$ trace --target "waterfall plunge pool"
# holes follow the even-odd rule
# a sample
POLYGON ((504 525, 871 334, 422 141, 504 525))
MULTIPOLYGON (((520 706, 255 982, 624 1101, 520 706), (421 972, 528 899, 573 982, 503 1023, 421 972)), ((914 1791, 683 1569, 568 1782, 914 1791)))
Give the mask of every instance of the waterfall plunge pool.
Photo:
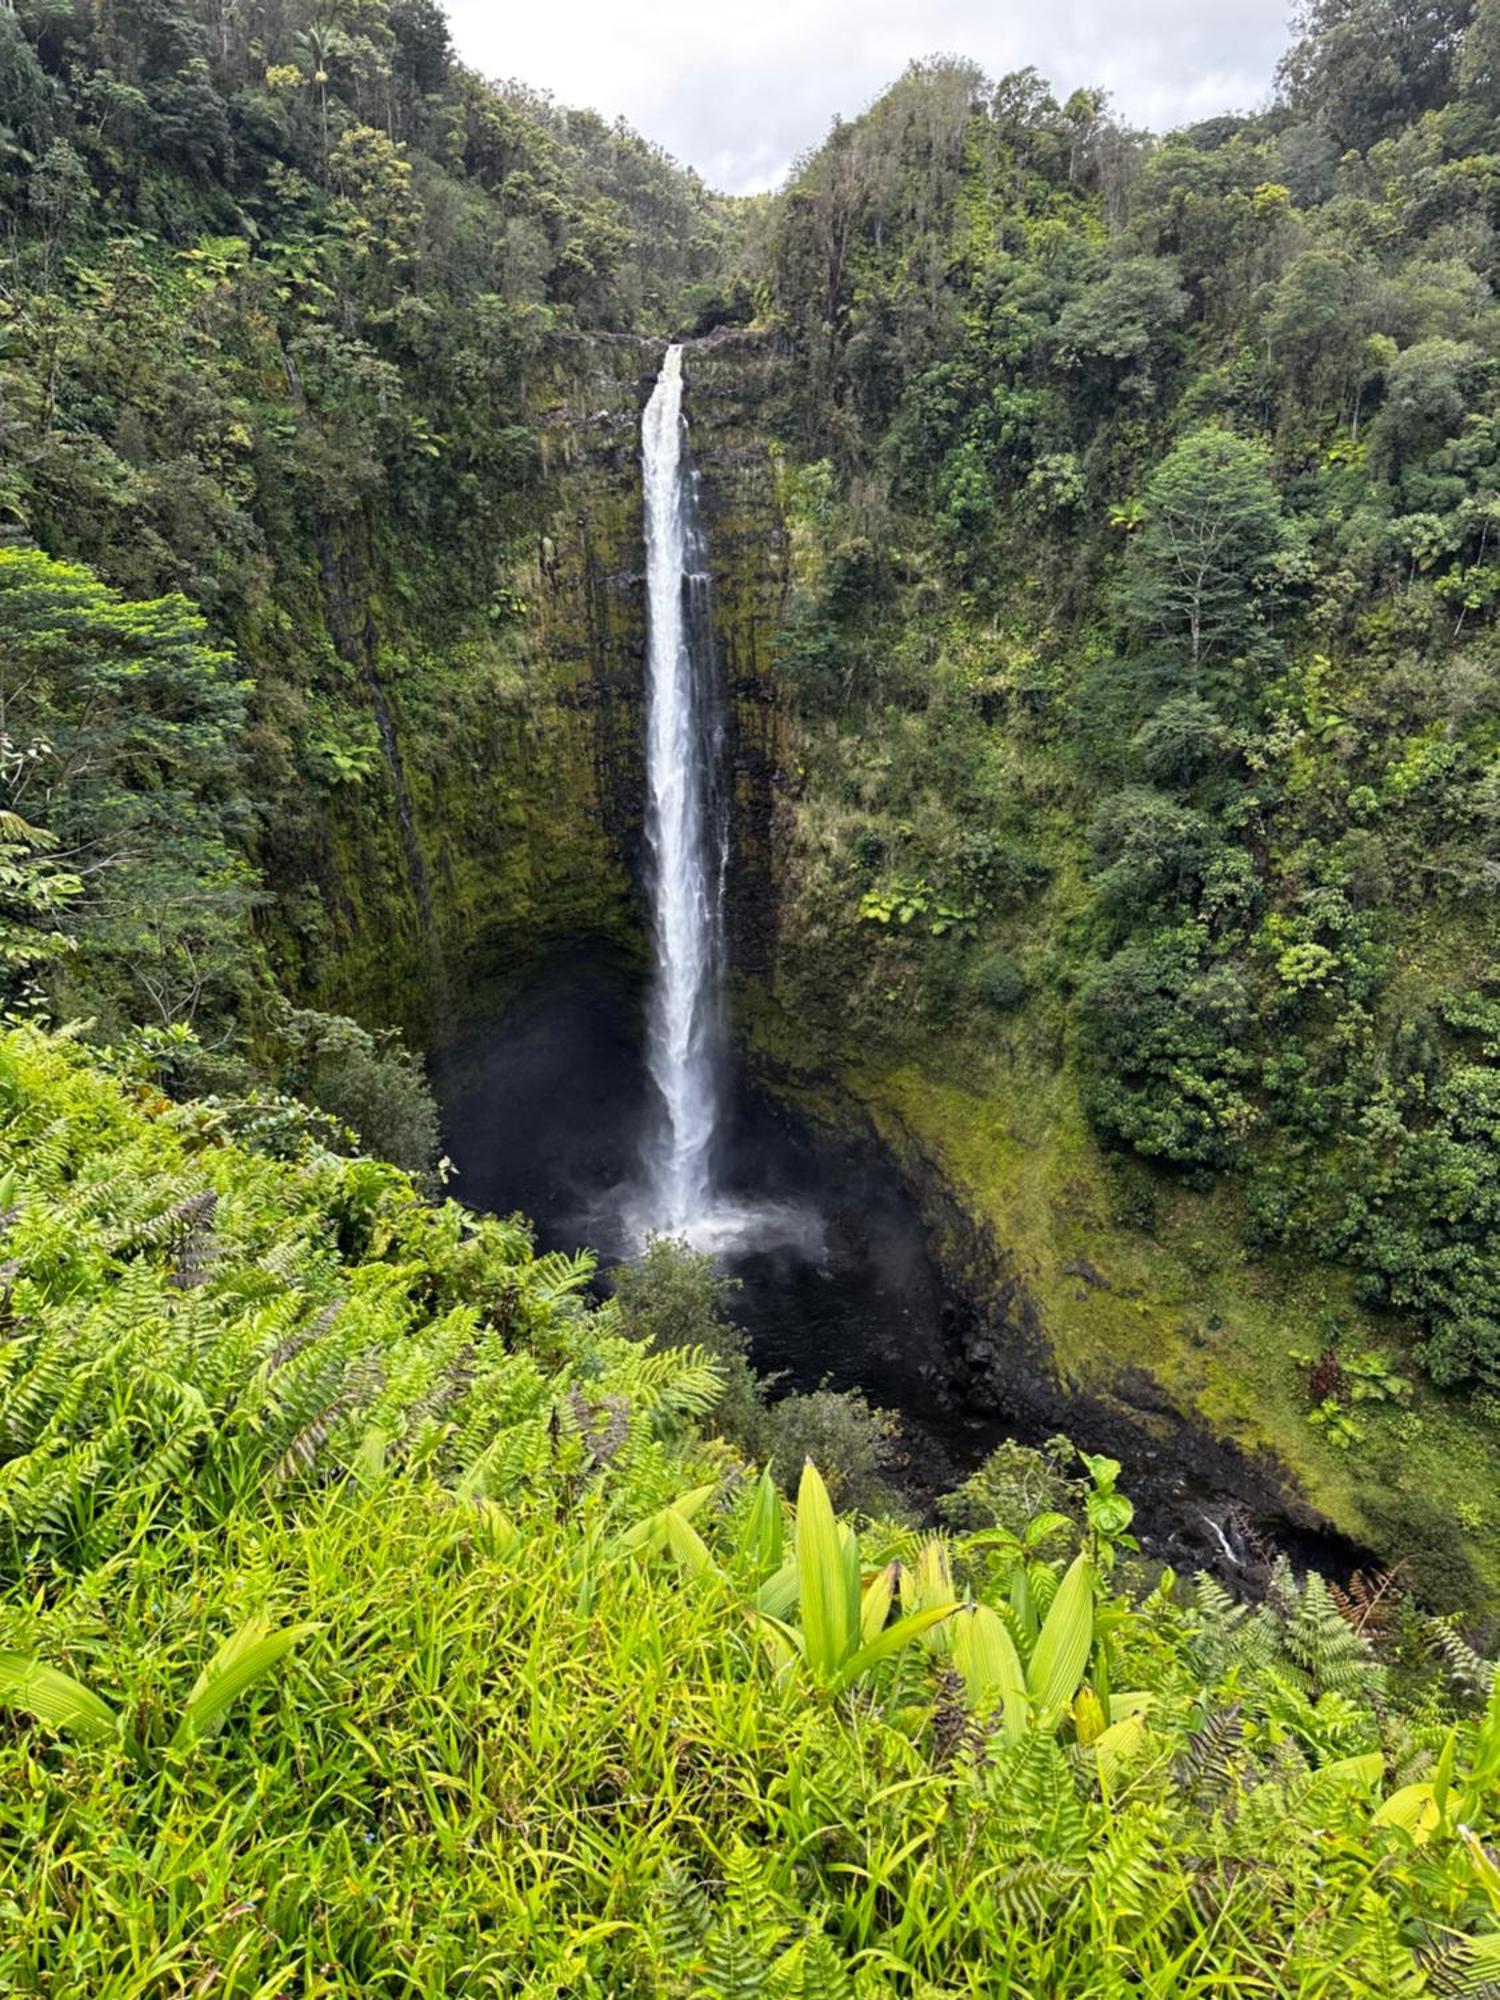
MULTIPOLYGON (((1297 1563, 1345 1576, 1369 1554, 1288 1514, 1274 1482, 1235 1462, 1232 1450, 1184 1425, 1171 1438, 1132 1427, 1083 1397, 1039 1404, 1023 1395, 1007 1410, 966 1407, 949 1328, 966 1306, 946 1289, 915 1206, 893 1164, 873 1142, 834 1142, 730 1072, 721 1195, 726 1203, 795 1214, 802 1226, 776 1245, 759 1238, 721 1260, 741 1285, 732 1305, 759 1371, 782 1375, 784 1387, 858 1389, 900 1418, 904 1462, 895 1475, 920 1507, 962 1478, 1007 1435, 1035 1444, 1055 1429, 1122 1459, 1144 1549, 1181 1567, 1213 1568, 1234 1587, 1250 1587, 1252 1564, 1236 1525, 1251 1516, 1297 1563)), ((643 1145, 655 1117, 646 1046, 647 994, 640 969, 598 947, 561 953, 537 967, 522 984, 475 985, 431 1062, 447 1151, 458 1171, 451 1192, 472 1208, 529 1217, 541 1249, 595 1249, 604 1272, 633 1253, 643 1145)))
MULTIPOLYGON (((1008 1430, 1000 1417, 966 1411, 951 1389, 953 1359, 944 1331, 949 1307, 915 1207, 890 1162, 871 1144, 828 1141, 741 1079, 727 1091, 716 1214, 724 1224, 714 1249, 739 1286, 731 1310, 749 1336, 754 1365, 794 1389, 856 1389, 901 1415, 911 1485, 918 1494, 940 1490, 972 1469, 1008 1430)), ((446 1150, 458 1172, 451 1192, 473 1208, 528 1216, 541 1249, 596 1250, 605 1270, 639 1249, 643 1139, 653 1130, 654 1100, 646 1054, 646 997, 638 971, 594 950, 551 958, 518 991, 478 993, 432 1063, 446 1150)))

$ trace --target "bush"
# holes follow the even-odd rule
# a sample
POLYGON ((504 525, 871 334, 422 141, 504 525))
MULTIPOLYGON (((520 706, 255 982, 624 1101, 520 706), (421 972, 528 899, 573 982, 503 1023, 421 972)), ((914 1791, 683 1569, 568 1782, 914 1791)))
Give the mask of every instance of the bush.
POLYGON ((975 962, 970 971, 969 980, 971 991, 980 1002, 998 1013, 1008 1013, 1020 1006, 1027 993, 1027 982, 1023 969, 1014 956, 1003 950, 996 950, 986 954, 975 962))
POLYGON ((764 1420, 762 1453, 771 1461, 784 1488, 794 1491, 805 1460, 810 1459, 822 1470, 835 1506, 871 1514, 894 1511, 899 1505, 889 1477, 895 1466, 896 1421, 890 1414, 872 1406, 861 1393, 823 1388, 815 1392, 790 1394, 771 1407, 764 1420))
POLYGON ((676 1239, 654 1238, 639 1261, 620 1265, 612 1274, 618 1330, 656 1352, 697 1347, 709 1350, 720 1363, 724 1386, 713 1411, 715 1422, 730 1441, 752 1456, 760 1450, 766 1418, 762 1382, 749 1363, 747 1334, 730 1316, 730 1303, 740 1287, 711 1257, 676 1239))
POLYGON ((1249 1065, 1242 1047, 1249 1005, 1239 970, 1207 956, 1207 934, 1201 926, 1189 925, 1137 938, 1086 974, 1079 995, 1082 1042, 1095 1073, 1088 1108, 1098 1131, 1144 1155, 1186 1166, 1217 1168, 1232 1163, 1252 1122, 1252 1105, 1240 1087, 1249 1065))
POLYGON ((415 1173, 431 1170, 438 1157, 440 1133, 437 1109, 420 1063, 393 1029, 373 1033, 346 1017, 307 1010, 287 1009, 282 1022, 289 1049, 283 1060, 282 1084, 350 1128, 364 1151, 415 1173))

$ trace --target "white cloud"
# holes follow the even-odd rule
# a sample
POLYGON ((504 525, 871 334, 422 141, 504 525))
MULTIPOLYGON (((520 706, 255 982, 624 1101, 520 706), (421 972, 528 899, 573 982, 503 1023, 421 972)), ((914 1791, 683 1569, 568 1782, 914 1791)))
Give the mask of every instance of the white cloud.
POLYGON ((992 76, 1034 65, 1062 95, 1083 84, 1106 87, 1125 120, 1158 129, 1266 101, 1277 57, 1286 43, 1289 0, 1051 0, 1022 7, 1013 0, 802 0, 653 0, 632 9, 615 0, 578 0, 500 9, 486 0, 448 0, 454 40, 461 57, 488 76, 521 78, 569 103, 621 116, 720 187, 739 193, 771 185, 798 153, 821 139, 835 114, 854 114, 915 58, 946 51, 975 59, 992 76))

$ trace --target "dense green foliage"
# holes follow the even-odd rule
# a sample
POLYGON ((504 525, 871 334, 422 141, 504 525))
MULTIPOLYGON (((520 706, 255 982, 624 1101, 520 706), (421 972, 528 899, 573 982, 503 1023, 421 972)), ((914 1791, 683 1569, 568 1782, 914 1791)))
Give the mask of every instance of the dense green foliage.
POLYGON ((1229 1169, 1241 1187, 1245 1237, 1349 1265, 1365 1303, 1394 1312, 1434 1382, 1495 1392, 1499 1379, 1493 844, 1500 664, 1494 623, 1500 150, 1494 6, 1323 0, 1307 8, 1274 108, 1156 140, 1121 130, 1086 92, 1059 107, 1032 74, 990 83, 965 64, 922 65, 806 162, 775 213, 766 294, 800 359, 787 390, 788 492, 800 548, 784 658, 818 727, 803 829, 803 928, 822 943, 822 973, 790 978, 800 1003, 823 984, 862 1005, 861 1031, 900 1052, 928 1037, 995 1036, 986 966, 1006 953, 1031 989, 1035 1039, 1081 1080, 1097 1135, 1204 1188, 1229 1169))
POLYGON ((397 1171, 308 1148, 284 1161, 227 1144, 213 1116, 102 1078, 69 1046, 21 1030, 0 1044, 6 1329, 0 1400, 0 1763, 0 1980, 34 1995, 315 1994, 1043 1995, 1110 1991, 1385 1995, 1481 1991, 1500 1954, 1500 1691, 1456 1636, 1277 1568, 1261 1610, 1234 1605, 1215 1586, 1136 1576, 1117 1466, 1007 1451, 953 1500, 948 1537, 838 1519, 810 1469, 791 1517, 772 1485, 697 1428, 723 1378, 704 1351, 647 1348, 579 1294, 587 1266, 534 1258, 518 1228, 428 1204, 397 1171))
MULTIPOLYGON (((415 1023, 444 999, 444 925, 546 935, 556 832, 591 815, 541 740, 583 613, 520 592, 562 596, 553 421, 637 335, 756 321, 766 349, 792 580, 779 663, 797 703, 795 830, 773 969, 804 1013, 873 1066, 1014 1047, 1075 1089, 1132 1228, 1150 1229, 1159 1187, 1213 1201, 1215 1259, 1278 1246, 1345 1267, 1384 1324, 1277 1328, 1276 1368, 1303 1378, 1317 1449, 1370 1452, 1369 1486, 1421 1435, 1438 1384, 1474 1398, 1463 1501, 1402 1497, 1385 1540, 1422 1528, 1413 1597, 1472 1588, 1457 1543, 1486 1535, 1500 1375, 1500 952, 1496 948, 1500 428, 1500 7, 1495 0, 1310 0, 1271 110, 1155 141, 1112 124, 1102 100, 943 61, 917 67, 762 205, 726 204, 629 132, 464 70, 433 1, 20 0, 0 20, 0 1362, 0 1986, 35 1995, 650 1995, 1459 1994, 1500 1979, 1500 1699, 1493 1667, 1384 1578, 1336 1588, 1267 1556, 1256 1608, 1139 1563, 1113 1460, 1005 1449, 944 1505, 941 1537, 891 1517, 889 1427, 856 1397, 766 1397, 710 1264, 661 1245, 597 1304, 588 1261, 535 1256, 526 1231, 441 1198, 433 1101, 388 1016, 415 1023), (463 871, 470 809, 495 837, 496 904, 463 871)), ((586 869, 556 922, 608 927, 586 869)), ((560 756, 609 761, 582 728, 560 756)))
POLYGON ((748 1334, 731 1316, 737 1282, 709 1255, 661 1238, 651 1240, 642 1256, 612 1273, 616 1320, 621 1332, 657 1350, 703 1348, 714 1355, 723 1382, 709 1415, 714 1427, 747 1456, 775 1468, 788 1488, 794 1486, 803 1462, 809 1457, 825 1468, 833 1499, 841 1506, 871 1513, 899 1509, 891 1478, 896 1463, 895 1428, 887 1414, 873 1410, 859 1393, 823 1388, 814 1392, 778 1393, 777 1379, 758 1375, 750 1361, 748 1334))
MULTIPOLYGON (((636 135, 511 86, 491 87, 455 62, 441 10, 424 0, 227 9, 191 1, 97 8, 29 3, 0 11, 0 535, 19 543, 5 618, 30 646, 62 635, 45 598, 71 596, 105 675, 135 676, 150 642, 168 703, 195 702, 194 729, 229 730, 197 772, 193 816, 159 741, 64 789, 96 865, 118 847, 127 806, 162 878, 156 935, 144 935, 145 861, 100 877, 78 924, 108 949, 76 963, 80 1006, 173 1021, 206 1009, 205 1039, 218 1040, 265 968, 248 961, 245 918, 265 885, 255 948, 281 983, 365 1001, 341 955, 375 931, 396 967, 374 1010, 423 1022, 395 981, 431 968, 436 899, 414 807, 451 760, 468 765, 492 739, 497 707, 526 720, 530 692, 517 669, 526 609, 511 585, 517 550, 536 535, 544 488, 539 413, 522 377, 548 344, 577 328, 623 330, 715 311, 725 206, 636 135), (82 570, 46 571, 28 540, 146 604, 111 601, 82 570)), ((43 732, 87 692, 81 662, 69 684, 33 692, 23 714, 4 722, 7 791, 43 732)), ((30 798, 65 788, 67 748, 45 737, 55 755, 30 767, 30 798)), ((79 833, 15 808, 68 848, 79 833)), ((145 704, 159 692, 140 676, 116 692, 145 704)), ((179 759, 208 748, 177 733, 179 759)))

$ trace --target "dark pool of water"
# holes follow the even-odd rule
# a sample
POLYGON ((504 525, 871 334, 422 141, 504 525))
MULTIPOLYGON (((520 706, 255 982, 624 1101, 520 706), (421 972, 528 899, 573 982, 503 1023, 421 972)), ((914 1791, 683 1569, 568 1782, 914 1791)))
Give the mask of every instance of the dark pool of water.
MULTIPOLYGON (((785 1244, 729 1253, 724 1260, 739 1284, 733 1311, 749 1335, 755 1364, 795 1388, 860 1388, 875 1403, 900 1411, 916 1486, 941 1487, 977 1463, 1005 1431, 998 1416, 967 1410, 951 1392, 952 1356, 944 1337, 945 1299, 918 1216, 896 1173, 875 1146, 829 1141, 741 1080, 732 1086, 722 1167, 726 1196, 747 1205, 791 1211, 813 1221, 816 1246, 785 1244)), ((644 1058, 643 994, 636 974, 595 954, 557 958, 502 1006, 479 993, 434 1069, 447 1150, 459 1173, 453 1192, 472 1207, 530 1217, 542 1248, 595 1248, 607 1263, 630 1252, 621 1214, 640 1178, 640 1145, 652 1105, 644 1058)))
MULTIPOLYGON (((829 1140, 741 1080, 732 1090, 723 1166, 726 1196, 815 1219, 816 1249, 763 1247, 724 1258, 740 1287, 733 1304, 758 1368, 793 1388, 857 1389, 901 1418, 904 1485, 919 1504, 955 1484, 1007 1434, 1033 1443, 1057 1430, 1126 1461, 1143 1549, 1180 1567, 1217 1569, 1232 1586, 1253 1591, 1254 1559, 1236 1546, 1238 1517, 1267 1531, 1299 1564, 1347 1575, 1364 1552, 1284 1518, 1274 1481, 1253 1475, 1221 1441, 1181 1423, 1167 1436, 1137 1427, 1120 1412, 1030 1378, 1019 1352, 998 1391, 1006 1406, 972 1407, 955 1385, 963 1376, 945 1329, 959 1303, 946 1298, 917 1211, 879 1147, 829 1140)), ((644 997, 638 972, 594 951, 556 958, 524 986, 474 990, 433 1069, 447 1151, 459 1171, 453 1192, 471 1207, 530 1218, 542 1249, 595 1249, 605 1267, 634 1252, 627 1217, 641 1182, 641 1140, 653 1108, 644 1059, 644 997)))

